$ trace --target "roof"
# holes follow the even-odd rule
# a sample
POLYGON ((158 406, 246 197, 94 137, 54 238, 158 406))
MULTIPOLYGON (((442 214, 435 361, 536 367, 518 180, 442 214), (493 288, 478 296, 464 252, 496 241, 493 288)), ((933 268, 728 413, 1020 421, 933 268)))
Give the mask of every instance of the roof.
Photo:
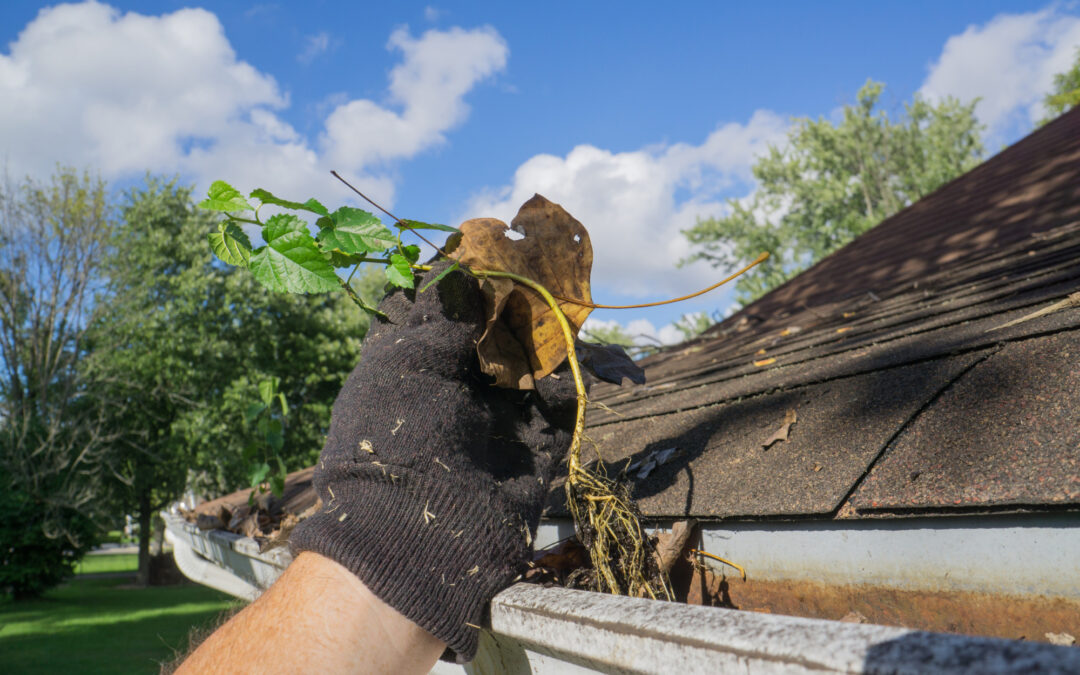
POLYGON ((718 518, 854 517, 1080 508, 1080 303, 1004 328, 999 327, 1080 291, 1080 109, 1066 114, 884 222, 694 340, 642 361, 649 383, 640 387, 596 386, 590 397, 608 407, 590 411, 588 432, 613 472, 629 466, 644 516, 718 518), (765 444, 791 418, 788 439, 765 444))
MULTIPOLYGON (((1080 509, 1080 305, 997 329, 1080 290, 1080 108, 1050 123, 871 230, 697 338, 642 361, 649 383, 638 386, 597 385, 590 398, 608 407, 591 409, 587 435, 597 443, 611 473, 628 468, 644 516, 719 519, 827 517, 842 519, 921 514, 1080 509), (788 438, 765 445, 794 415, 788 438)), ((273 532, 282 513, 305 509, 315 502, 310 470, 289 475, 288 495, 298 508, 284 508, 260 526, 263 533, 273 532)), ((197 510, 216 515, 223 504, 240 517, 249 491, 242 491, 197 510)), ((560 483, 554 485, 548 515, 565 515, 560 483)))

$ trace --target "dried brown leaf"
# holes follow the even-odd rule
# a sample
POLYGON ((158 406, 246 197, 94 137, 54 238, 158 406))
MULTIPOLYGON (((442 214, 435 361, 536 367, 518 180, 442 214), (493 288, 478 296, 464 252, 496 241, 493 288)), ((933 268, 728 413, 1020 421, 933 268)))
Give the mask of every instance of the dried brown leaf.
POLYGON ((695 529, 696 521, 691 520, 677 522, 673 524, 671 533, 662 533, 657 535, 658 541, 654 554, 661 571, 667 573, 684 551, 695 529))
MULTIPOLYGON (((491 270, 511 273, 537 282, 554 294, 591 303, 590 277, 593 254, 590 239, 584 226, 559 206, 537 194, 523 205, 509 227, 500 220, 489 218, 472 219, 462 224, 460 241, 450 255, 473 270, 491 270), (512 239, 507 235, 508 229, 523 236, 512 239)), ((488 313, 487 328, 477 347, 482 369, 495 377, 497 386, 525 389, 533 388, 534 381, 551 373, 566 359, 567 351, 561 328, 551 309, 537 292, 505 279, 489 278, 482 285, 488 313)), ((576 334, 592 309, 576 303, 558 302, 576 334)))
POLYGON ((778 430, 763 443, 763 447, 767 449, 774 443, 780 441, 787 441, 791 427, 797 422, 797 415, 795 410, 790 409, 785 412, 785 418, 783 423, 778 430))

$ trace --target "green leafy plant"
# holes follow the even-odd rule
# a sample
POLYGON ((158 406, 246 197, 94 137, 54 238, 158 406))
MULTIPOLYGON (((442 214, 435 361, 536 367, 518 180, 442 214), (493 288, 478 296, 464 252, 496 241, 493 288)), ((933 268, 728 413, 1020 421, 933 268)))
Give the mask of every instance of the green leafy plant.
POLYGON ((275 496, 279 497, 283 495, 285 478, 287 471, 282 457, 280 453, 284 445, 284 422, 290 411, 284 394, 278 391, 281 378, 273 377, 259 383, 259 392, 260 400, 250 404, 245 413, 246 422, 255 424, 261 443, 253 441, 244 448, 243 455, 245 460, 249 465, 249 476, 252 489, 249 498, 249 504, 254 505, 256 494, 265 494, 268 487, 275 496))
POLYGON ((207 235, 210 246, 217 257, 227 264, 248 268, 256 279, 267 288, 276 292, 315 293, 344 290, 355 303, 368 313, 378 314, 378 310, 366 304, 348 283, 359 266, 365 263, 384 265, 388 284, 403 288, 415 288, 414 269, 420 255, 420 247, 402 243, 401 235, 404 230, 434 230, 457 232, 454 227, 411 220, 395 221, 395 233, 372 214, 358 208, 343 206, 332 212, 314 198, 302 203, 279 198, 264 189, 256 189, 247 197, 224 181, 215 181, 198 207, 225 213, 226 219, 219 224, 217 231, 207 235), (315 236, 311 235, 308 221, 293 213, 280 213, 261 220, 259 210, 268 205, 316 216, 315 224, 319 230, 315 236), (265 244, 254 249, 243 224, 259 226, 265 244), (346 279, 339 276, 336 270, 353 268, 346 279), (255 206, 248 200, 258 200, 255 206))

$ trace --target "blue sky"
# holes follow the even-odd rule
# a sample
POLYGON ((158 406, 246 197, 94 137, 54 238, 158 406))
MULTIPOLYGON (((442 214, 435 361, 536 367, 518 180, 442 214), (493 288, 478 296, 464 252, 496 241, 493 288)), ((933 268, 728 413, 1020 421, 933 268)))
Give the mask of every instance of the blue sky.
MULTIPOLYGON (((291 198, 315 197, 337 204, 352 201, 327 173, 338 168, 404 217, 455 223, 469 217, 494 216, 508 220, 534 191, 562 204, 590 230, 596 250, 593 297, 604 303, 636 302, 681 294, 709 284, 719 273, 703 264, 676 270, 673 263, 689 251, 678 231, 753 191, 750 166, 769 144, 782 143, 790 117, 832 115, 869 77, 886 82, 885 104, 894 111, 918 92, 927 97, 983 98, 976 111, 987 127, 989 149, 1027 134, 1053 74, 1066 68, 1080 43, 1080 7, 1074 2, 734 3, 423 3, 124 2, 59 5, 10 1, 0 4, 0 154, 12 175, 46 175, 57 162, 90 167, 121 186, 149 172, 180 175, 201 189, 221 177, 248 191, 259 186, 291 198)), ((727 310, 732 292, 718 291, 682 306, 595 315, 668 340, 676 335, 667 324, 685 312, 727 310)))

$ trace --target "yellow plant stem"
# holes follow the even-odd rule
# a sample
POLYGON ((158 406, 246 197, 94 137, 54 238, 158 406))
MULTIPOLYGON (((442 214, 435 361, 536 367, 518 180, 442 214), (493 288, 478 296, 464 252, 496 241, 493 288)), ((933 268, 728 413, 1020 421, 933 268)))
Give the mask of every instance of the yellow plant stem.
POLYGON ((568 359, 577 394, 577 406, 574 430, 568 455, 569 468, 572 476, 580 467, 580 454, 581 438, 584 431, 585 414, 587 399, 585 388, 574 346, 575 336, 567 318, 550 292, 543 286, 537 282, 525 277, 511 273, 489 270, 472 270, 477 277, 494 277, 507 278, 533 289, 542 296, 552 310, 562 330, 566 344, 568 359))
POLYGON ((542 297, 555 315, 564 335, 571 370, 577 394, 577 404, 575 424, 568 455, 567 499, 569 509, 579 533, 585 532, 586 525, 593 530, 593 542, 588 547, 598 585, 617 595, 673 599, 673 594, 664 573, 660 572, 660 588, 654 588, 646 568, 648 557, 646 537, 631 504, 620 498, 613 483, 604 476, 591 472, 581 464, 581 444, 584 433, 585 413, 588 401, 574 345, 574 332, 554 296, 541 284, 531 279, 511 273, 491 270, 470 270, 477 277, 495 277, 506 278, 532 289, 542 297), (585 492, 582 496, 590 505, 583 514, 576 501, 575 488, 585 492), (621 541, 614 523, 618 523, 624 530, 629 541, 621 541), (618 557, 618 570, 612 568, 612 554, 618 557))
POLYGON ((747 578, 745 569, 741 566, 718 556, 698 549, 690 549, 691 553, 715 560, 730 566, 738 570, 741 574, 743 581, 746 581, 747 578))

